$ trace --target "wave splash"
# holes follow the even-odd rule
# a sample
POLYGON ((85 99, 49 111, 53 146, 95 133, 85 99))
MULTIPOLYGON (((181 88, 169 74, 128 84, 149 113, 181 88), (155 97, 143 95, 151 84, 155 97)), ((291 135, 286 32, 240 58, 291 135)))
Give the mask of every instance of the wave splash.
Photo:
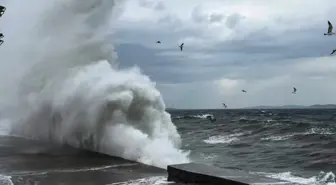
POLYGON ((315 176, 308 178, 301 177, 293 175, 291 172, 275 173, 255 172, 251 173, 253 174, 260 175, 272 178, 283 180, 291 182, 295 184, 310 185, 336 185, 335 176, 335 174, 331 172, 325 172, 321 171, 317 176, 315 176))
POLYGON ((33 0, 29 2, 12 1, 7 4, 8 9, 3 25, 7 43, 2 46, 0 53, 3 58, 0 62, 3 67, 0 72, 6 78, 2 78, 1 88, 6 90, 1 92, 0 96, 2 117, 11 121, 11 134, 30 138, 55 142, 93 150, 164 168, 169 164, 188 162, 188 153, 180 150, 181 139, 174 124, 172 123, 170 115, 165 110, 165 106, 159 91, 155 88, 155 84, 136 67, 123 70, 119 69, 110 36, 113 24, 118 16, 123 1, 113 0, 33 0), (30 21, 18 26, 10 23, 21 22, 23 17, 30 21))

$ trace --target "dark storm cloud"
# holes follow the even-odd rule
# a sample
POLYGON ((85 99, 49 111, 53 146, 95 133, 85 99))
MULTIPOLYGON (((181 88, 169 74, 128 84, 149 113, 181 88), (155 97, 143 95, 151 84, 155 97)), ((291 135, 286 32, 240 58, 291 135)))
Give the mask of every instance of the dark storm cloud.
MULTIPOLYGON (((168 83, 177 83, 210 80, 216 77, 215 73, 211 73, 212 68, 205 68, 201 69, 196 66, 191 66, 177 56, 159 55, 160 51, 159 49, 153 49, 137 44, 120 44, 116 46, 116 50, 118 54, 118 59, 122 68, 129 67, 136 65, 140 67, 143 71, 157 82, 168 83)), ((212 67, 215 68, 216 66, 212 67)))
POLYGON ((283 34, 278 37, 271 36, 265 32, 254 33, 248 38, 244 40, 237 40, 220 43, 211 49, 203 50, 195 50, 199 54, 203 53, 213 55, 213 59, 209 60, 198 59, 189 59, 183 56, 158 55, 165 51, 176 51, 176 49, 156 49, 150 48, 140 45, 134 45, 130 44, 117 46, 117 51, 121 61, 125 66, 138 65, 148 74, 154 79, 163 83, 176 83, 213 80, 225 76, 229 77, 252 78, 264 78, 268 75, 276 75, 267 73, 267 71, 258 73, 248 68, 257 70, 259 65, 264 65, 278 67, 287 63, 283 60, 311 57, 316 57, 329 55, 333 47, 336 47, 331 39, 325 39, 318 29, 308 29, 301 32, 302 33, 288 32, 283 34))
POLYGON ((240 14, 235 13, 230 15, 229 15, 226 20, 226 23, 227 27, 233 29, 239 22, 240 21, 246 17, 240 15, 240 14))
POLYGON ((143 7, 153 9, 158 11, 166 9, 165 8, 165 6, 163 2, 162 1, 150 0, 138 0, 140 6, 143 7))
POLYGON ((200 5, 194 7, 191 13, 192 20, 197 23, 223 23, 227 25, 227 27, 231 29, 235 27, 239 22, 239 21, 243 19, 244 17, 237 13, 230 14, 226 15, 224 13, 214 12, 206 12, 206 13, 202 11, 202 6, 200 5))
MULTIPOLYGON (((188 28, 184 27, 180 29, 182 22, 172 16, 166 15, 163 20, 170 23, 161 27, 160 21, 156 26, 159 28, 151 30, 137 29, 137 31, 127 29, 121 30, 116 33, 116 38, 120 38, 127 43, 137 43, 135 44, 121 44, 117 46, 117 50, 122 66, 128 66, 137 65, 155 80, 161 83, 180 83, 213 80, 224 77, 245 78, 252 78, 261 79, 270 76, 278 75, 274 71, 270 72, 266 69, 273 68, 275 69, 289 63, 294 59, 325 56, 329 54, 336 45, 336 40, 330 37, 326 38, 323 34, 326 26, 324 22, 297 30, 293 31, 284 30, 283 32, 273 33, 269 31, 268 24, 263 28, 253 31, 242 37, 238 37, 228 41, 216 42, 212 47, 204 48, 194 45, 185 44, 185 49, 182 53, 178 50, 177 45, 180 40, 189 37, 204 39, 204 33, 194 28, 188 28), (259 66, 265 66, 265 72, 258 72, 258 69, 264 69, 259 66), (158 45, 154 43, 158 40, 162 40, 162 44, 158 45), (211 58, 198 57, 206 54, 211 58)), ((229 29, 234 29, 245 17, 235 13, 231 14, 227 16, 213 12, 203 13, 200 6, 196 6, 191 13, 191 19, 197 23, 206 23, 211 24, 211 22, 222 21, 229 29)))
POLYGON ((273 59, 274 62, 279 61, 286 59, 290 59, 308 57, 319 57, 329 55, 333 48, 336 47, 335 43, 336 40, 324 37, 321 33, 319 29, 306 29, 299 32, 284 32, 283 34, 275 36, 268 35, 266 32, 259 32, 258 35, 252 35, 248 38, 243 40, 237 40, 228 42, 220 43, 213 49, 208 52, 215 52, 213 53, 222 52, 230 53, 232 52, 236 53, 247 54, 251 56, 258 54, 265 54, 269 55, 269 59, 273 59))
POLYGON ((224 19, 226 17, 222 14, 215 13, 211 13, 209 16, 209 21, 213 23, 220 22, 222 22, 224 19))
POLYGON ((127 18, 131 20, 129 24, 119 30, 116 35, 119 58, 123 67, 138 65, 152 80, 157 82, 157 86, 163 94, 169 105, 174 103, 176 107, 199 107, 204 108, 210 102, 209 107, 220 107, 219 101, 223 98, 232 107, 240 107, 264 104, 308 104, 335 101, 334 96, 336 89, 332 84, 336 76, 336 56, 329 56, 332 50, 336 48, 336 36, 323 36, 327 29, 327 19, 336 24, 333 8, 336 4, 332 0, 324 0, 320 2, 299 0, 290 2, 258 0, 252 2, 248 0, 230 1, 211 0, 207 1, 197 0, 187 0, 181 1, 171 0, 165 1, 165 11, 152 11, 153 5, 147 5, 149 12, 144 12, 142 7, 139 16, 134 16, 135 7, 127 14, 127 18), (295 96, 291 94, 292 86, 299 87, 299 95, 295 96), (176 45, 185 41, 184 51, 180 52, 176 45), (243 96, 239 93, 242 88, 247 89, 249 93, 243 96), (159 45, 155 44, 156 40, 164 41, 159 45), (206 97, 204 102, 200 101, 200 97, 206 97), (119 45, 127 43, 132 45, 119 45))

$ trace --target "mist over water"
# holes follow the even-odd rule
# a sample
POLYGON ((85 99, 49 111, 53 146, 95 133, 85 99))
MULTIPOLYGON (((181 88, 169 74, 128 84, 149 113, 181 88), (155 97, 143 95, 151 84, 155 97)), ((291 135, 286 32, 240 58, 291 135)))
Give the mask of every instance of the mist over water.
POLYGON ((117 56, 112 45, 110 36, 113 30, 113 24, 117 19, 123 1, 103 0, 34 0, 29 2, 11 1, 6 4, 7 10, 2 22, 3 31, 5 35, 5 41, 0 50, 1 61, 0 78, 1 82, 0 103, 1 119, 10 122, 10 134, 36 139, 69 144, 76 147, 85 148, 164 168, 166 164, 188 162, 188 153, 180 150, 181 138, 171 120, 170 114, 165 111, 165 106, 159 91, 155 88, 155 84, 136 67, 128 69, 120 70, 116 62, 117 56))

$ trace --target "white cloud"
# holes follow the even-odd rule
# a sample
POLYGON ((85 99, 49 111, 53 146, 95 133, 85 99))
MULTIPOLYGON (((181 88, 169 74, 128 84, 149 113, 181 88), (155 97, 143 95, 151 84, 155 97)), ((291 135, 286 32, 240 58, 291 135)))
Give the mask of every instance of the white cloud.
POLYGON ((243 84, 244 85, 245 84, 243 80, 235 79, 224 78, 217 81, 219 89, 220 94, 227 95, 231 95, 235 94, 244 88, 243 84))

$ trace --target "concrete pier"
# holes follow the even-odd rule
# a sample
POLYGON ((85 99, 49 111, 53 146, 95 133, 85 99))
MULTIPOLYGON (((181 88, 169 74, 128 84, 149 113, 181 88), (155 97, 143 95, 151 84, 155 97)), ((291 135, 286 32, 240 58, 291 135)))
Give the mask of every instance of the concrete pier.
MULTIPOLYGON (((14 137, 0 136, 0 184, 12 184, 10 183, 4 183, 4 176, 11 177, 11 182, 17 185, 37 184, 43 184, 54 185, 59 184, 68 185, 84 185, 88 184, 104 185, 108 184, 113 185, 128 184, 123 182, 136 181, 140 179, 157 178, 170 181, 172 185, 191 184, 224 185, 275 185, 280 184, 285 185, 294 184, 279 180, 250 174, 246 172, 219 168, 210 165, 194 163, 181 164, 168 166, 167 171, 163 169, 158 168, 119 158, 93 152, 85 151, 70 147, 60 146, 56 146, 49 143, 45 143, 14 137)), ((146 181, 141 184, 154 184, 146 181)), ((166 185, 166 182, 161 183, 166 185)))
POLYGON ((49 143, 42 143, 38 141, 34 141, 21 138, 2 136, 0 138, 0 184, 31 185, 35 184, 60 185, 86 185, 127 184, 121 182, 136 181, 139 179, 155 177, 160 177, 164 180, 167 174, 166 170, 115 157, 87 151, 80 150, 69 147, 59 146, 55 146, 49 143), (12 183, 4 180, 4 176, 10 177, 12 183))

